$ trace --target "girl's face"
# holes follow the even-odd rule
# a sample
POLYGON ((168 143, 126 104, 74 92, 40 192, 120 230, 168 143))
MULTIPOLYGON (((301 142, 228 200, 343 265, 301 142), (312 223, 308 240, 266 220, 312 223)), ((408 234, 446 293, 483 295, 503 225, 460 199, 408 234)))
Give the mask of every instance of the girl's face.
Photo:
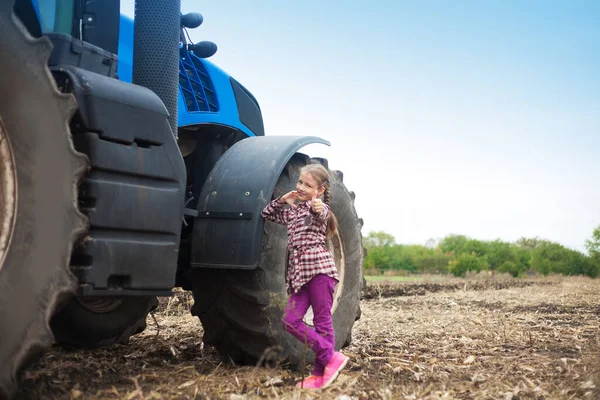
POLYGON ((306 173, 301 173, 296 186, 296 190, 298 194, 298 199, 301 201, 311 200, 316 192, 317 196, 321 195, 324 190, 320 190, 319 185, 315 178, 310 175, 306 173))

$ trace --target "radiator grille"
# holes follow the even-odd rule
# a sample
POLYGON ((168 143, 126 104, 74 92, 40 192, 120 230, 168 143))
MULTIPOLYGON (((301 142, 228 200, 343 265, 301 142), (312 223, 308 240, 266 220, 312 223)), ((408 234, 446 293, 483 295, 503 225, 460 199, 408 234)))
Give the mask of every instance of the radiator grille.
POLYGON ((179 84, 185 100, 185 104, 188 112, 215 112, 219 111, 219 107, 217 98, 213 83, 202 60, 202 59, 187 51, 182 51, 180 59, 179 84))

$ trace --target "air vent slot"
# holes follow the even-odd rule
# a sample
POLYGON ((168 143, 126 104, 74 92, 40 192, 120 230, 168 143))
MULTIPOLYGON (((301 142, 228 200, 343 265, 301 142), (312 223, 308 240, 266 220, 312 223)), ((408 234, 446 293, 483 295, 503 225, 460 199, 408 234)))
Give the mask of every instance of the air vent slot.
POLYGON ((180 60, 179 85, 185 100, 186 108, 188 112, 219 112, 219 107, 216 93, 213 83, 203 62, 202 59, 187 51, 182 50, 180 60))

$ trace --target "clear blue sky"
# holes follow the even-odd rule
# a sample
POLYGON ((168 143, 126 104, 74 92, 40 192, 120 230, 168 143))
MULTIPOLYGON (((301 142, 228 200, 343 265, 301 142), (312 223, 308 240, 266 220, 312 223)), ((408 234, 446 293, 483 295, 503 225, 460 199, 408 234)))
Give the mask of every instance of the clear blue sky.
MULTIPOLYGON (((417 243, 455 233, 485 240, 539 236, 581 250, 600 218, 600 0, 534 1, 321 1, 309 0, 290 2, 270 0, 213 2, 182 0, 182 12, 197 11, 204 15, 204 25, 190 33, 194 41, 213 40, 220 49, 211 59, 252 91, 261 104, 267 135, 318 135, 332 142, 332 147, 317 146, 306 149, 312 155, 328 156, 331 168, 344 170, 346 185, 357 193, 356 208, 365 222, 363 236, 376 229, 393 234, 399 243, 417 243)), ((123 12, 132 15, 134 6, 123 0, 123 12)))

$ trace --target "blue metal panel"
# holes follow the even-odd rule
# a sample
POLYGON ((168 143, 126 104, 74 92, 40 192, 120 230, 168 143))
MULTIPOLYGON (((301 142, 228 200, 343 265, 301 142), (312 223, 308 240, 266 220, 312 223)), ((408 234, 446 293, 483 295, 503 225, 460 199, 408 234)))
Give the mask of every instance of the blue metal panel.
MULTIPOLYGON (((178 100, 178 123, 179 127, 207 124, 215 124, 229 126, 239 130, 250 136, 255 136, 251 130, 240 121, 235 96, 229 80, 230 76, 216 65, 205 59, 201 59, 192 55, 193 59, 187 56, 188 52, 182 51, 183 59, 181 60, 180 67, 190 63, 196 64, 195 73, 199 70, 206 72, 216 94, 216 98, 214 102, 215 107, 209 107, 210 111, 201 107, 196 103, 197 108, 188 109, 184 92, 194 86, 184 69, 180 75, 180 84, 178 100)), ((117 72, 120 80, 132 83, 133 44, 134 28, 133 19, 121 14, 118 56, 119 60, 117 72)), ((195 98, 206 98, 206 92, 199 94, 195 93, 195 98)), ((206 85, 196 85, 196 89, 205 91, 206 85)), ((198 76, 195 80, 201 84, 202 79, 198 76)))
POLYGON ((117 73, 120 80, 132 83, 133 44, 134 30, 133 20, 130 18, 121 14, 120 23, 118 54, 118 64, 117 73))
POLYGON ((185 107, 185 103, 181 93, 182 89, 180 85, 179 110, 179 126, 187 126, 210 123, 230 126, 240 130, 250 136, 255 136, 250 129, 240 122, 236 101, 230 81, 230 76, 214 64, 205 59, 199 59, 204 65, 211 79, 217 95, 219 106, 219 112, 188 112, 185 107))

